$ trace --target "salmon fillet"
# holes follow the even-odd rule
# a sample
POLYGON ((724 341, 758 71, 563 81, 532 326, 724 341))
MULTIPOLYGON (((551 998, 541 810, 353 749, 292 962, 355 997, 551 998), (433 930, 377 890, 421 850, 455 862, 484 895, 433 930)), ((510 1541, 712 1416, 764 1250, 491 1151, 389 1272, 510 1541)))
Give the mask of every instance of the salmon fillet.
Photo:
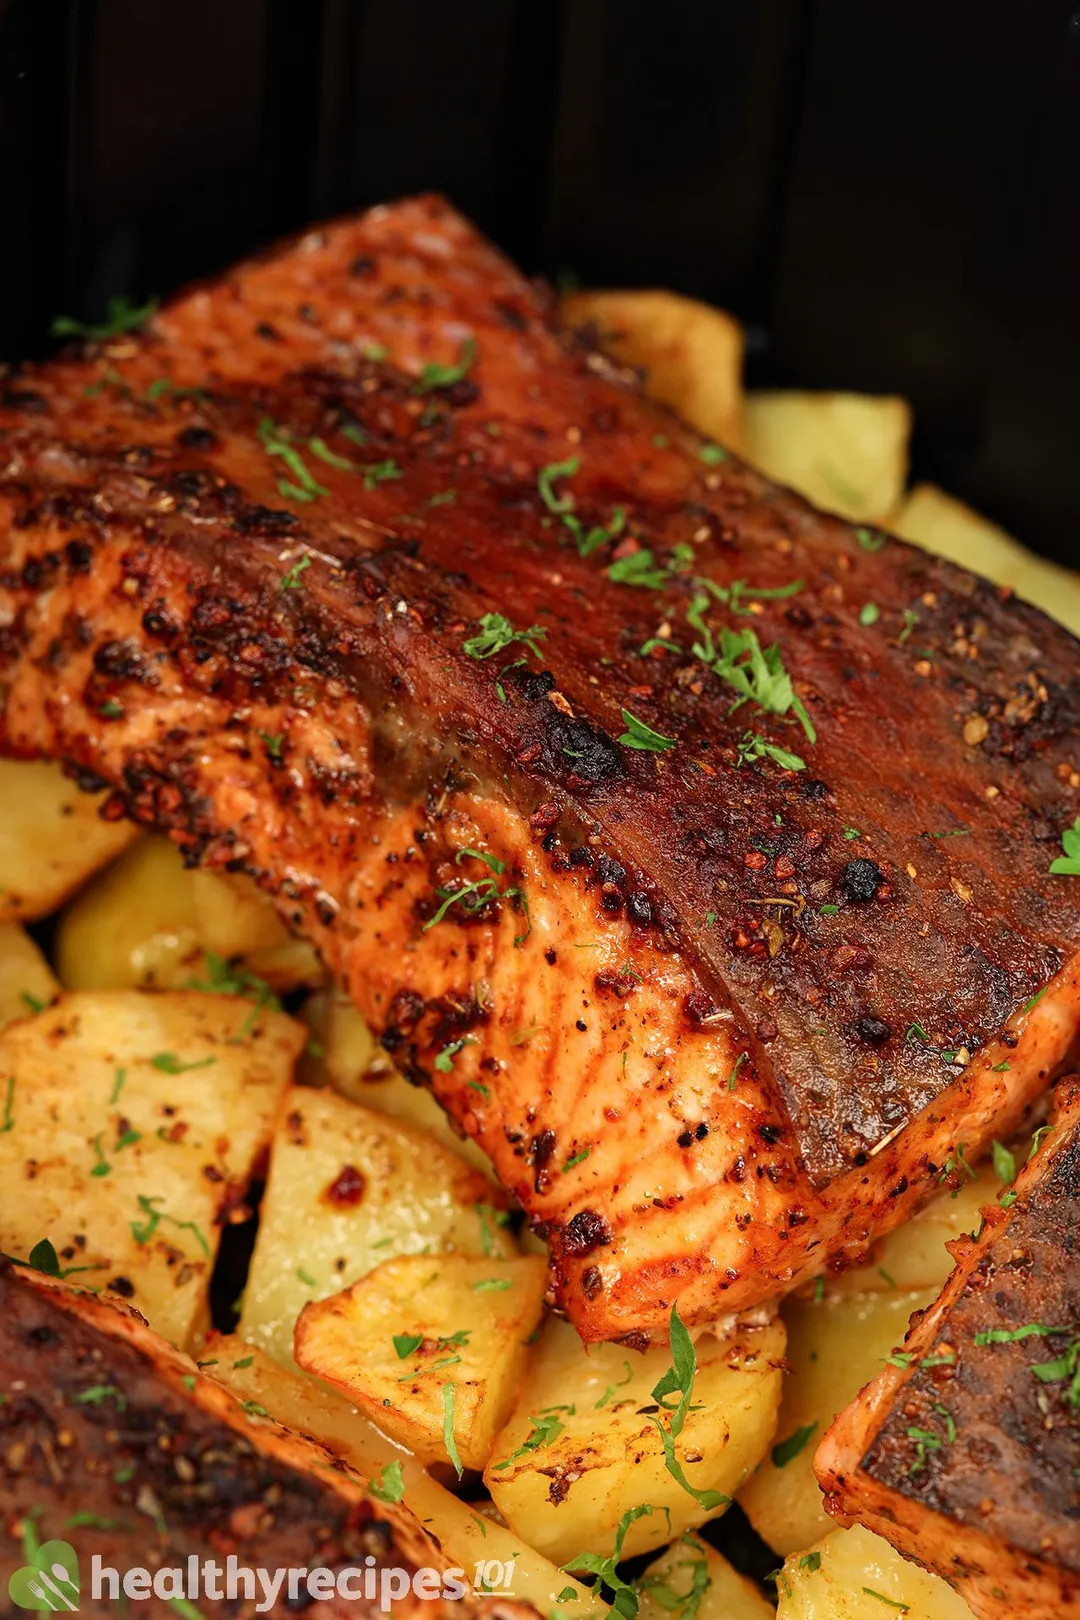
MULTIPOLYGON (((186 1584, 190 1559, 215 1561, 223 1577, 228 1556, 252 1571, 358 1570, 345 1587, 358 1602, 310 1599, 303 1585, 291 1605, 281 1588, 270 1613, 302 1608, 308 1615, 379 1614, 379 1604, 363 1600, 363 1570, 447 1573, 450 1562, 406 1506, 369 1497, 364 1479, 317 1442, 279 1426, 263 1408, 239 1400, 151 1330, 133 1308, 69 1288, 0 1260, 0 1376, 6 1397, 0 1413, 0 1581, 28 1562, 25 1526, 31 1521, 39 1543, 69 1535, 83 1549, 81 1613, 116 1614, 116 1600, 105 1583, 100 1600, 93 1602, 89 1550, 120 1576, 133 1569, 180 1568, 186 1584)), ((458 1600, 437 1596, 455 1586, 437 1579, 425 1601, 410 1589, 393 1604, 393 1613, 442 1620, 456 1611, 476 1620, 531 1620, 532 1606, 466 1592, 458 1571, 458 1600)), ((146 1594, 139 1611, 155 1618, 185 1612, 174 1595, 146 1594)), ((250 1617, 267 1594, 258 1586, 245 1603, 242 1584, 226 1612, 250 1617)))
POLYGON ((339 976, 398 1062, 484 1149, 552 1253, 551 1297, 588 1340, 662 1337, 673 1302, 691 1324, 755 1305, 817 1272, 849 1263, 1025 1114, 1078 1046, 1080 883, 1048 873, 1079 802, 1077 644, 1032 608, 910 545, 823 515, 693 433, 575 335, 559 332, 549 301, 445 204, 421 197, 321 228, 166 305, 144 329, 6 376, 0 396, 0 749, 64 760, 87 788, 112 787, 105 814, 168 830, 190 861, 251 873, 339 976))
POLYGON ((937 1302, 912 1326, 902 1351, 831 1425, 814 1463, 830 1511, 846 1523, 861 1522, 953 1583, 978 1616, 1023 1615, 1026 1620, 1055 1620, 1080 1613, 1080 1272, 1076 1257, 1080 1219, 1080 1082, 1072 1080, 1060 1087, 1053 1127, 1002 1207, 988 1208, 980 1235, 954 1244, 957 1266, 937 1302))

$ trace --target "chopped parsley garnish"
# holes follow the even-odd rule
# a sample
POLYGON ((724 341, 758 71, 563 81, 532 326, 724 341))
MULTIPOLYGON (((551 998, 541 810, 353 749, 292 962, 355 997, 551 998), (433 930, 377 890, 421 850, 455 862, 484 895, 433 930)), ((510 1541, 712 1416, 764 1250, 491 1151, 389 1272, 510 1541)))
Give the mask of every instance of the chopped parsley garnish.
POLYGON ((487 1278, 479 1280, 472 1285, 472 1291, 478 1293, 509 1290, 513 1285, 511 1279, 499 1278, 487 1278))
POLYGON ((631 1382, 633 1374, 629 1361, 624 1361, 625 1376, 615 1384, 609 1384, 595 1405, 594 1410, 602 1410, 615 1395, 618 1389, 624 1387, 631 1382))
POLYGON ((888 536, 865 527, 857 527, 854 532, 857 542, 863 550, 871 553, 879 551, 883 548, 888 536))
POLYGON ((1063 1399, 1073 1408, 1080 1407, 1080 1333, 1072 1339, 1062 1354, 1053 1360, 1032 1365, 1030 1370, 1041 1383, 1056 1383, 1068 1380, 1068 1386, 1063 1392, 1063 1399))
POLYGON ((669 1417, 667 1427, 660 1418, 646 1414, 659 1432, 664 1451, 666 1469, 681 1487, 707 1512, 731 1500, 716 1490, 700 1490, 688 1482, 676 1452, 675 1441, 681 1433, 690 1410, 697 1367, 694 1343, 678 1315, 677 1304, 673 1303, 670 1315, 669 1330, 672 1364, 651 1391, 653 1399, 669 1417), (678 1391, 679 1401, 673 1405, 664 1398, 678 1391))
POLYGON ((212 1055, 201 1059, 189 1062, 183 1062, 175 1052, 162 1052, 150 1057, 150 1063, 154 1068, 169 1075, 175 1076, 216 1064, 216 1058, 212 1055))
POLYGON ((566 1160, 562 1168, 564 1174, 587 1159, 591 1152, 591 1148, 587 1147, 573 1155, 566 1160))
POLYGON ((1053 861, 1048 869, 1051 875, 1080 875, 1080 817, 1078 817, 1071 828, 1066 829, 1060 837, 1064 854, 1053 861))
POLYGON ((423 1343, 423 1334, 394 1334, 393 1339, 394 1348, 399 1359, 404 1360, 416 1350, 423 1343))
POLYGON ((727 460, 727 453, 718 444, 706 442, 698 448, 698 458, 708 466, 715 466, 727 460))
POLYGON ((808 1441, 818 1426, 816 1421, 798 1428, 791 1434, 773 1446, 771 1452, 771 1459, 774 1467, 780 1469, 785 1467, 803 1451, 808 1441))
POLYGON ((154 1207, 163 1201, 162 1196, 149 1197, 145 1195, 139 1195, 137 1199, 140 1210, 146 1217, 145 1221, 134 1221, 129 1223, 131 1232, 137 1243, 144 1244, 154 1236, 158 1227, 163 1221, 167 1221, 180 1230, 190 1231, 206 1257, 211 1259, 211 1249, 205 1237, 196 1223, 192 1221, 184 1221, 154 1207))
POLYGON ((992 1144, 992 1159, 994 1171, 998 1178, 1004 1183, 1008 1184, 1015 1180, 1017 1169, 1015 1155, 1003 1144, 995 1139, 992 1144))
POLYGON ((13 1130, 15 1122, 13 1112, 13 1105, 17 1079, 13 1076, 9 1076, 6 1082, 6 1089, 3 1115, 0 1121, 0 1134, 5 1134, 13 1130))
POLYGON ((621 744, 640 751, 663 752, 676 746, 676 740, 657 732, 626 710, 622 709, 622 717, 627 729, 618 739, 621 744))
POLYGON ((800 1559, 799 1568, 805 1569, 811 1574, 815 1573, 820 1569, 822 1556, 819 1550, 815 1550, 803 1555, 800 1559))
POLYGON ((107 1262, 101 1262, 69 1267, 61 1267, 57 1252, 51 1241, 46 1238, 37 1242, 31 1249, 27 1260, 22 1260, 8 1253, 3 1256, 16 1266, 38 1271, 43 1274, 60 1280, 77 1273, 95 1270, 108 1269, 107 1262))
POLYGON ((1015 1343, 1036 1336, 1046 1337, 1066 1331, 1062 1328, 1031 1322, 1014 1329, 991 1329, 977 1332, 974 1337, 974 1344, 979 1347, 995 1344, 1015 1343))
POLYGON ((99 713, 103 718, 112 719, 117 719, 122 717, 124 713, 123 705, 114 699, 109 699, 99 707, 99 713))
POLYGON ((305 553, 297 562, 280 580, 279 586, 280 592, 293 591, 303 589, 302 575, 311 565, 311 557, 305 553))
POLYGON ((626 1582, 619 1576, 617 1567, 622 1559, 625 1538, 631 1524, 643 1516, 650 1516, 655 1511, 663 1511, 667 1516, 670 1527, 670 1515, 666 1508, 656 1509, 650 1504, 642 1504, 624 1512, 616 1529, 612 1552, 606 1557, 590 1552, 580 1554, 563 1567, 569 1573, 583 1572, 595 1575, 598 1582, 612 1592, 612 1609, 624 1620, 635 1620, 639 1605, 639 1596, 636 1587, 626 1582))
POLYGON ((565 1425, 557 1414, 561 1412, 573 1413, 574 1409, 570 1407, 560 1406, 547 1409, 538 1415, 530 1415, 529 1421, 532 1426, 524 1442, 509 1457, 495 1466, 496 1471, 505 1470, 521 1457, 550 1444, 564 1431, 565 1425))
POLYGON ((737 745, 736 765, 740 767, 762 758, 767 758, 772 760, 784 769, 795 770, 805 769, 805 761, 796 754, 770 742, 758 733, 747 731, 737 745))
POLYGON ((107 300, 105 322, 87 324, 65 315, 55 316, 49 328, 52 337, 79 337, 92 342, 102 342, 139 328, 154 314, 159 304, 158 298, 152 298, 140 305, 126 295, 116 295, 107 300))
POLYGON ((459 1480, 464 1473, 454 1434, 456 1389, 452 1382, 442 1385, 443 1417, 443 1434, 444 1444, 448 1457, 455 1469, 459 1480))
POLYGON ((697 629, 703 638, 693 646, 693 653, 739 694, 730 713, 749 700, 765 712, 781 716, 796 715, 810 743, 816 742, 816 732, 802 701, 795 692, 790 675, 784 667, 777 643, 763 650, 755 631, 749 628, 736 631, 725 626, 720 629, 720 647, 718 651, 711 632, 705 624, 703 614, 709 598, 700 593, 693 600, 686 616, 692 628, 697 629))
POLYGON ((749 1053, 745 1050, 739 1054, 734 1065, 728 1080, 727 1090, 732 1093, 735 1089, 739 1072, 742 1066, 749 1058, 749 1053))
POLYGON ((268 416, 263 416, 257 426, 257 433, 264 450, 268 456, 281 459, 292 478, 281 477, 278 481, 278 492, 287 498, 306 503, 329 493, 311 474, 300 451, 292 441, 292 435, 287 429, 281 428, 268 416))
MULTIPOLYGON (((467 917, 475 917, 496 901, 519 901, 526 920, 526 932, 515 937, 514 944, 519 946, 531 931, 531 919, 525 892, 520 886, 512 886, 500 891, 495 876, 464 883, 460 888, 438 887, 435 892, 440 904, 435 914, 422 927, 425 932, 438 925, 456 904, 467 917)), ((474 855, 496 869, 501 876, 505 864, 479 852, 462 850, 458 852, 458 861, 464 856, 474 855)))
POLYGON ((477 1044, 476 1038, 471 1035, 467 1035, 444 1046, 434 1058, 434 1068, 441 1073, 449 1073, 453 1070, 453 1059, 466 1045, 477 1044))
POLYGON ((655 590, 663 588, 670 578, 670 570, 657 564, 652 549, 644 548, 628 553, 610 564, 607 569, 607 576, 614 583, 655 590))
POLYGON ((380 462, 369 465, 364 469, 363 480, 365 489, 371 491, 379 484, 386 481, 399 480, 404 476, 396 461, 391 458, 387 458, 380 462))
POLYGON ((867 602, 861 609, 859 615, 859 621, 862 626, 869 627, 875 624, 880 617, 880 610, 874 602, 867 602))
POLYGON ((898 645, 902 645, 909 637, 918 621, 918 615, 911 609, 904 609, 903 614, 903 626, 897 638, 898 645))
POLYGON ((85 1405, 96 1407, 100 1406, 106 1401, 114 1401, 119 1411, 126 1410, 127 1403, 126 1399, 116 1386, 109 1384, 101 1384, 92 1386, 72 1397, 74 1404, 85 1405))
POLYGON ((862 1588, 862 1592, 893 1608, 900 1615, 908 1614, 910 1606, 901 1600, 895 1600, 865 1585, 862 1588))
POLYGON ((550 512, 561 515, 572 510, 574 505, 574 498, 572 493, 557 495, 553 487, 555 481, 574 477, 581 468, 581 456, 573 456, 562 462, 549 464, 540 469, 537 475, 537 485, 543 503, 550 512))
POLYGON ((510 1224, 511 1217, 508 1211, 495 1209, 491 1204, 478 1203, 473 1206, 480 1223, 482 1252, 488 1258, 494 1253, 494 1234, 491 1223, 504 1227, 510 1224))
POLYGON ((384 1466, 378 1481, 369 1481, 369 1493, 379 1501, 394 1504, 401 1502, 404 1492, 404 1482, 402 1462, 398 1459, 394 1459, 384 1466))
POLYGON ((479 632, 465 641, 463 649, 469 657, 478 661, 487 659, 503 651, 514 642, 522 642, 539 659, 542 655, 535 642, 546 637, 546 628, 535 624, 523 631, 517 631, 504 615, 497 613, 486 613, 479 621, 479 632))
POLYGON ((430 362, 424 366, 419 378, 413 389, 415 393, 423 394, 440 388, 451 386, 465 379, 477 357, 478 351, 475 339, 469 338, 461 345, 458 362, 451 364, 443 364, 430 362))

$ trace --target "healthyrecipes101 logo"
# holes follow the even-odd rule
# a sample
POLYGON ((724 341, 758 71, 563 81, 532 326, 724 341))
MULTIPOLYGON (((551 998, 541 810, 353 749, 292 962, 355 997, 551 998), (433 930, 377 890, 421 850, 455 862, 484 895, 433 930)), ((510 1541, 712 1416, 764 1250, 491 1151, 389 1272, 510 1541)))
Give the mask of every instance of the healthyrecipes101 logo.
MULTIPOLYGON (((325 1567, 268 1569, 243 1565, 231 1554, 223 1564, 191 1554, 182 1565, 164 1566, 153 1571, 138 1567, 121 1572, 93 1555, 87 1596, 93 1601, 139 1602, 154 1598, 170 1603, 179 1614, 199 1620, 198 1602, 245 1601, 259 1614, 271 1613, 279 1602, 328 1601, 334 1598, 377 1605, 384 1614, 409 1595, 421 1600, 457 1600, 467 1595, 470 1587, 462 1568, 440 1571, 427 1566, 416 1570, 380 1567, 371 1555, 363 1563, 334 1570, 325 1567)), ((39 1612, 78 1613, 81 1586, 78 1556, 72 1545, 56 1539, 27 1548, 28 1563, 8 1579, 8 1598, 20 1609, 39 1612)), ((513 1598, 514 1562, 494 1559, 477 1562, 471 1584, 475 1590, 513 1598)))

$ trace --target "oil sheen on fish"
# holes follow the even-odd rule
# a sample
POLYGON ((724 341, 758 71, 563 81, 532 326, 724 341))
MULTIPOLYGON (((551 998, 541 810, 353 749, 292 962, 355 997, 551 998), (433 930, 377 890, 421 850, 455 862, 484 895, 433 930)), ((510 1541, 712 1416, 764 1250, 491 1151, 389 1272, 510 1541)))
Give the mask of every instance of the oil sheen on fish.
POLYGON ((325 956, 398 1061, 478 1141, 551 1249, 553 1298, 588 1340, 662 1336, 673 1302, 692 1324, 758 1303, 816 1272, 848 1263, 1024 1114, 1076 1046, 1080 882, 1048 873, 1080 805, 1077 645, 1066 632, 991 585, 886 535, 829 518, 694 434, 555 319, 551 302, 442 201, 422 197, 321 228, 166 305, 144 328, 6 375, 0 389, 0 748, 66 760, 86 784, 114 788, 107 813, 169 830, 191 861, 250 872, 325 956))

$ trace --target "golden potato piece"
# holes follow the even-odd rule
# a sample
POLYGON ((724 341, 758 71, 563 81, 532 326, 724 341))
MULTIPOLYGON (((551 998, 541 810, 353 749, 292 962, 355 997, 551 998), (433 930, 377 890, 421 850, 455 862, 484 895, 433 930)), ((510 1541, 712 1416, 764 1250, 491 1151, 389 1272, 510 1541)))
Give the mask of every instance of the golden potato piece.
POLYGON ((534 1605, 544 1617, 552 1614, 560 1599, 569 1606, 561 1611, 567 1620, 597 1620, 610 1611, 593 1592, 524 1544, 520 1536, 455 1496, 433 1478, 416 1459, 379 1432, 341 1393, 319 1380, 288 1370, 237 1336, 216 1336, 208 1343, 201 1366, 206 1375, 223 1383, 242 1399, 266 1410, 280 1423, 319 1442, 381 1488, 383 1480, 392 1481, 399 1467, 404 1502, 438 1541, 449 1561, 474 1578, 477 1563, 495 1560, 514 1564, 513 1591, 519 1603, 534 1605))
POLYGON ((294 1348, 297 1364, 347 1392, 363 1413, 421 1459, 482 1469, 515 1401, 528 1360, 527 1343, 541 1319, 547 1272, 545 1261, 533 1255, 498 1263, 456 1255, 437 1258, 413 1256, 388 1260, 344 1292, 305 1307, 296 1326, 294 1348))
POLYGON ((673 1614, 678 1617, 693 1615, 693 1620, 773 1620, 774 1609, 754 1584, 735 1570, 718 1552, 694 1535, 686 1534, 671 1544, 645 1571, 639 1582, 640 1600, 637 1620, 666 1620, 673 1614))
POLYGON ((41 917, 54 910, 75 890, 137 837, 138 830, 129 821, 106 822, 97 813, 106 795, 83 793, 55 763, 0 760, 0 922, 41 917))
POLYGON ((748 394, 744 406, 746 458, 775 481, 792 487, 816 505, 857 522, 880 521, 896 507, 906 483, 911 422, 911 407, 901 398, 836 392, 765 391, 748 394))
POLYGON ((286 1100, 274 1140, 258 1235, 244 1296, 240 1333, 292 1367, 294 1326, 305 1304, 341 1292, 386 1260, 404 1254, 462 1254, 506 1259, 517 1252, 498 1193, 490 1182, 431 1137, 325 1090, 297 1087, 286 1100))
POLYGON ((945 1581, 903 1558, 886 1541, 860 1526, 849 1530, 837 1530, 806 1552, 798 1552, 787 1558, 777 1578, 778 1606, 776 1620, 890 1620, 949 1620, 975 1620, 969 1607, 945 1581))
POLYGON ((595 324, 600 347, 620 363, 645 371, 644 390, 653 398, 674 408, 697 431, 737 451, 743 447, 742 400, 743 330, 737 321, 725 312, 695 300, 665 290, 581 291, 566 295, 561 310, 568 325, 579 327, 595 324))
POLYGON ((920 484, 913 489, 888 524, 895 533, 1015 591, 1017 595, 1033 604, 1080 636, 1080 575, 1032 552, 987 519, 932 484, 920 484))
POLYGON ((785 1378, 775 1443, 738 1494, 738 1500, 759 1535, 781 1555, 808 1546, 832 1528, 812 1467, 815 1448, 835 1416, 881 1368, 883 1359, 902 1344, 912 1310, 925 1308, 936 1296, 936 1288, 913 1293, 892 1292, 815 1301, 786 1301, 783 1312, 787 1328, 787 1360, 790 1370, 785 1378))
POLYGON ((320 981, 323 972, 310 945, 291 937, 269 901, 247 878, 185 869, 179 850, 165 837, 143 837, 73 901, 60 920, 56 943, 57 968, 66 987, 76 989, 127 987, 178 989, 213 979, 203 952, 225 960, 242 957, 245 969, 279 990, 320 981))
POLYGON ((60 987, 47 961, 29 934, 17 923, 0 923, 0 1031, 15 1021, 41 1011, 53 1001, 60 987))
POLYGON ((696 1340, 697 1367, 691 1405, 674 1446, 674 1460, 695 1496, 667 1470, 664 1441, 652 1418, 667 1422, 651 1392, 672 1366, 671 1352, 658 1348, 639 1354, 608 1343, 584 1347, 572 1327, 555 1320, 547 1325, 519 1397, 517 1410, 498 1438, 484 1477, 497 1508, 527 1542, 560 1565, 585 1552, 609 1552, 622 1516, 642 1502, 655 1510, 629 1524, 624 1543, 625 1557, 653 1549, 720 1512, 747 1472, 754 1467, 771 1442, 779 1404, 785 1330, 778 1318, 766 1328, 736 1328, 721 1338, 704 1332, 696 1340))
POLYGON ((220 1235, 219 1220, 242 1199, 257 1159, 267 1143, 303 1037, 302 1027, 283 1014, 264 1012, 245 1036, 237 1032, 248 1005, 227 997, 182 993, 153 996, 134 991, 70 993, 41 1015, 14 1024, 0 1036, 0 1091, 10 1128, 0 1131, 0 1250, 24 1260, 41 1240, 50 1240, 63 1266, 79 1273, 79 1283, 112 1289, 134 1305, 165 1338, 184 1347, 205 1327, 206 1291, 220 1235))
POLYGON ((344 1096, 428 1132, 472 1165, 493 1177, 490 1159, 475 1142, 457 1132, 449 1118, 430 1091, 407 1080, 392 1064, 378 1045, 360 1011, 338 990, 328 987, 309 997, 301 1014, 312 1030, 318 1055, 304 1062, 303 1078, 314 1085, 328 1082, 344 1096))

